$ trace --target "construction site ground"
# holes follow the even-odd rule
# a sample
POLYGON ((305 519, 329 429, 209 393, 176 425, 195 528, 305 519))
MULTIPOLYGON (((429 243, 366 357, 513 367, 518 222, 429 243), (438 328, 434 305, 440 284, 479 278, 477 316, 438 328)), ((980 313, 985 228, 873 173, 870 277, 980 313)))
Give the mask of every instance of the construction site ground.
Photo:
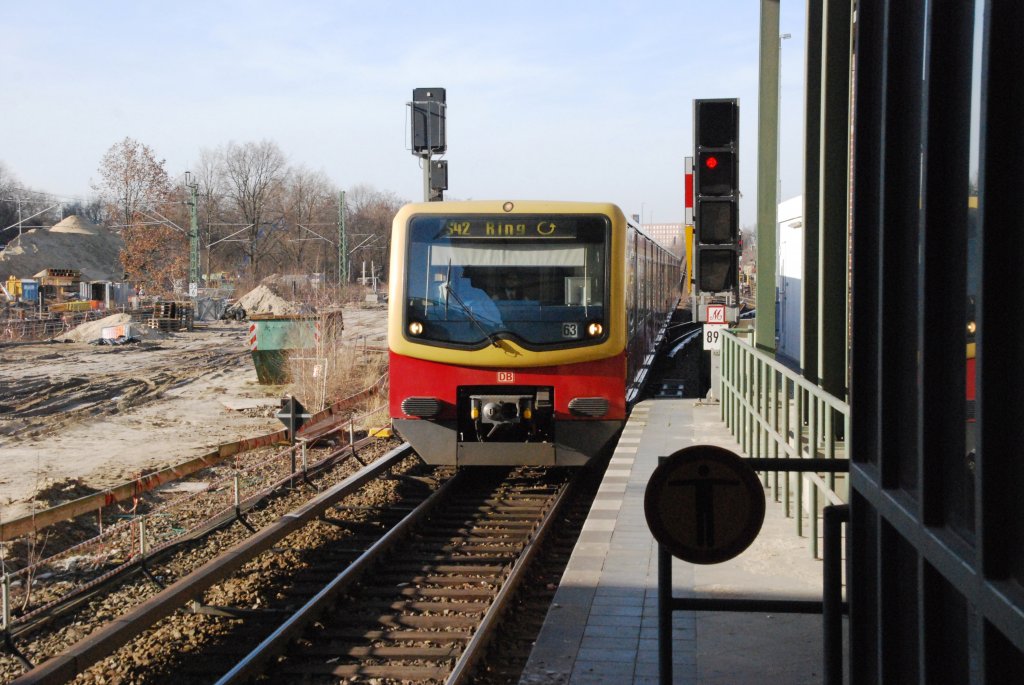
MULTIPOLYGON (((196 329, 146 337, 139 343, 121 345, 43 342, 0 346, 0 520, 10 520, 57 503, 132 480, 140 474, 193 459, 221 444, 278 430, 283 426, 274 416, 286 387, 260 385, 248 350, 248 322, 218 321, 196 324, 196 329)), ((386 348, 386 311, 382 305, 345 308, 342 345, 386 348)))

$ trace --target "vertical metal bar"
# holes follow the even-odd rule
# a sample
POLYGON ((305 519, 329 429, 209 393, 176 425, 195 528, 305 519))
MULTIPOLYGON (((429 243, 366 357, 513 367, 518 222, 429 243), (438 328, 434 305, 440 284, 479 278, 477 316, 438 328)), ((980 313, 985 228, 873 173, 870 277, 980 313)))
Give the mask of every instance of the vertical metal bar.
POLYGON ((731 349, 730 338, 727 334, 721 337, 723 342, 722 351, 721 376, 722 376, 721 389, 721 417, 726 426, 731 429, 731 413, 732 381, 730 361, 731 359, 731 349))
MULTIPOLYGON (((882 375, 880 365, 880 349, 883 338, 881 296, 888 287, 881 270, 884 203, 887 181, 884 160, 887 156, 883 112, 889 91, 886 82, 887 51, 885 46, 886 22, 884 17, 887 4, 876 0, 858 2, 855 80, 854 187, 854 214, 852 287, 857 294, 852 303, 852 325, 858 336, 851 350, 851 396, 858 400, 858 412, 848 417, 847 456, 851 461, 851 481, 868 463, 878 465, 881 442, 881 416, 886 407, 882 400, 882 375)), ((878 647, 882 632, 877 622, 879 573, 878 554, 880 547, 873 535, 878 526, 876 510, 856 493, 850 492, 855 505, 848 532, 851 538, 849 569, 851 579, 858 579, 849 588, 851 653, 861 655, 861 659, 851 659, 850 672, 851 682, 881 682, 878 670, 878 647)), ((808 32, 812 8, 820 8, 821 3, 808 2, 808 32)), ((861 486, 865 493, 871 486, 861 486)))
POLYGON ((305 477, 307 474, 308 469, 307 458, 307 439, 302 439, 300 443, 301 447, 301 463, 302 471, 305 477))
POLYGON ((809 0, 806 4, 807 17, 806 22, 804 115, 804 171, 803 198, 804 204, 801 306, 800 349, 800 367, 805 378, 812 383, 818 383, 818 339, 819 335, 818 304, 820 275, 819 270, 819 229, 821 166, 822 79, 823 45, 822 24, 825 4, 819 0, 809 0))
POLYGON ((790 472, 786 472, 785 476, 783 493, 784 515, 788 518, 793 516, 792 508, 793 490, 793 482, 794 474, 790 472))
POLYGON ((748 389, 746 394, 747 408, 747 439, 745 447, 745 451, 750 454, 752 450, 754 423, 754 401, 756 390, 756 357, 753 355, 748 355, 748 389))
POLYGON ((817 266, 819 273, 818 330, 818 363, 820 388, 836 397, 845 397, 847 385, 847 293, 848 261, 847 256, 850 185, 850 143, 851 13, 853 3, 849 0, 825 0, 823 18, 823 54, 821 92, 820 167, 819 250, 817 266))
MULTIPOLYGON (((420 155, 422 161, 423 173, 423 182, 424 202, 429 202, 431 198, 430 181, 430 172, 432 155, 432 151, 428 148, 425 154, 420 155)), ((426 125, 429 127, 429 123, 426 125)))
POLYGON ((759 437, 758 456, 765 457, 768 453, 768 440, 767 425, 765 418, 767 413, 769 389, 767 381, 768 377, 768 364, 763 360, 760 361, 759 384, 759 402, 760 406, 757 418, 758 422, 758 433, 759 437))
MULTIPOLYGON (((770 403, 770 394, 769 377, 770 367, 766 360, 760 359, 760 365, 759 382, 760 386, 759 399, 759 410, 756 419, 758 427, 758 457, 768 457, 771 437, 768 420, 770 403)), ((765 471, 764 482, 766 489, 770 486, 771 479, 773 475, 777 478, 777 472, 765 471)))
MULTIPOLYGON (((795 404, 795 397, 792 403, 789 397, 791 381, 784 376, 783 383, 783 395, 782 400, 785 406, 782 416, 782 422, 781 431, 784 445, 788 448, 790 439, 789 435, 791 427, 791 413, 795 404)), ((784 456, 789 456, 788 451, 784 449, 784 456)), ((794 389, 795 392, 795 383, 793 383, 794 389)))
POLYGON ((794 390, 795 398, 795 409, 793 433, 793 439, 794 456, 798 458, 802 457, 803 424, 804 408, 804 389, 799 386, 795 386, 794 390))
POLYGON ((817 485, 812 483, 810 487, 810 525, 811 529, 810 536, 810 546, 813 558, 819 558, 819 489, 817 485))
POLYGON ((6 631, 10 624, 11 607, 10 598, 10 579, 9 574, 5 573, 2 579, 2 584, 0 584, 0 614, 0 630, 6 631))
POLYGON ((808 398, 810 413, 808 424, 809 433, 808 436, 808 457, 815 458, 817 453, 817 448, 819 437, 818 400, 810 394, 808 398))
POLYGON ((733 392, 732 383, 733 379, 731 362, 732 358, 732 347, 730 335, 723 336, 722 363, 722 394, 721 405, 722 417, 727 427, 732 428, 732 402, 733 392))
POLYGON ((672 581, 671 556, 663 545, 658 544, 658 629, 659 643, 658 647, 659 663, 659 679, 660 685, 672 685, 673 675, 672 650, 672 612, 671 605, 672 581))
POLYGON ((741 385, 739 393, 739 402, 740 444, 746 449, 747 408, 749 379, 748 375, 749 357, 749 351, 744 350, 741 356, 739 363, 741 379, 741 385))
POLYGON ((729 390, 727 367, 727 350, 726 335, 720 335, 721 345, 720 349, 719 378, 719 411, 720 419, 724 421, 726 419, 729 390))
MULTIPOLYGON (((785 404, 785 409, 783 413, 783 424, 782 428, 783 444, 788 447, 790 438, 789 436, 791 421, 791 413, 793 409, 789 399, 790 380, 784 377, 783 384, 783 401, 785 404)), ((785 516, 789 518, 792 514, 791 509, 791 492, 793 473, 787 472, 785 481, 784 496, 784 506, 785 516)), ((789 456, 787 451, 784 456, 789 456)), ((795 393, 795 381, 793 384, 795 393)))
POLYGON ((829 458, 830 443, 834 440, 834 436, 830 434, 830 428, 833 423, 831 414, 832 410, 826 398, 826 394, 823 390, 820 399, 819 415, 821 424, 821 430, 820 439, 821 443, 822 457, 829 458))
POLYGON ((748 415, 749 411, 748 407, 749 399, 749 368, 750 358, 748 354, 744 354, 742 365, 742 375, 743 379, 741 395, 742 400, 741 409, 741 424, 740 443, 743 450, 747 453, 748 447, 747 437, 748 423, 748 415))
POLYGON ((742 422, 744 419, 744 412, 742 404, 744 388, 743 389, 744 377, 745 351, 741 350, 737 356, 735 361, 736 369, 736 418, 735 416, 736 428, 734 434, 739 444, 742 444, 742 422))
MULTIPOLYGON (((758 269, 761 274, 776 274, 776 242, 778 190, 779 54, 780 0, 760 0, 760 43, 759 66, 757 185, 757 223, 758 269)), ((775 279, 771 277, 757 279, 755 296, 758 316, 755 322, 755 348, 774 352, 776 348, 775 279)))
POLYGON ((234 509, 236 518, 241 518, 240 497, 240 477, 235 473, 233 480, 233 489, 234 509))
POLYGON ((742 384, 743 370, 742 366, 745 355, 745 350, 737 348, 732 362, 734 377, 733 415, 734 431, 734 435, 738 439, 741 433, 740 422, 742 419, 742 384))
POLYGON ((147 516, 143 515, 138 517, 139 535, 139 546, 140 558, 144 561, 147 551, 146 519, 147 516))
MULTIPOLYGON (((833 428, 833 411, 829 405, 823 402, 824 410, 824 419, 825 425, 824 429, 825 451, 825 457, 831 459, 835 459, 835 434, 833 428)), ((835 472, 829 472, 827 479, 830 490, 835 491, 835 472)))
MULTIPOLYGON (((771 447, 769 456, 776 459, 779 457, 778 440, 777 436, 779 427, 778 423, 779 413, 779 383, 783 377, 773 367, 770 372, 771 381, 770 384, 770 395, 769 434, 771 443, 771 447)), ((775 502, 779 502, 779 484, 780 476, 779 471, 776 470, 773 475, 773 480, 772 495, 775 502)))
POLYGON ((831 505, 824 508, 823 593, 823 645, 825 685, 843 685, 842 601, 842 523, 849 520, 849 505, 831 505))
POLYGON ((795 473, 796 489, 795 503, 796 509, 795 516, 797 535, 803 536, 803 513, 804 509, 803 502, 803 491, 804 479, 802 473, 795 473))

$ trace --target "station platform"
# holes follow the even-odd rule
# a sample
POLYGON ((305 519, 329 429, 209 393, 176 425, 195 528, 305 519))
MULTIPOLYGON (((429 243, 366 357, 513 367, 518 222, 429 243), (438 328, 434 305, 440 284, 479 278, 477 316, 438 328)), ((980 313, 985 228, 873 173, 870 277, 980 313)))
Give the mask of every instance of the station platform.
MULTIPOLYGON (((624 429, 520 681, 520 685, 655 685, 659 684, 657 591, 658 585, 657 543, 647 527, 644 510, 644 492, 660 458, 685 447, 702 444, 718 445, 745 457, 720 418, 720 407, 691 399, 654 399, 638 403, 624 429)), ((672 616, 673 684, 823 683, 822 615, 675 611, 672 616)), ((807 539, 797 535, 794 520, 786 518, 782 507, 765 489, 766 511, 760 532, 750 547, 731 560, 711 565, 697 565, 672 558, 673 597, 821 600, 822 594, 822 562, 812 557, 807 539)))

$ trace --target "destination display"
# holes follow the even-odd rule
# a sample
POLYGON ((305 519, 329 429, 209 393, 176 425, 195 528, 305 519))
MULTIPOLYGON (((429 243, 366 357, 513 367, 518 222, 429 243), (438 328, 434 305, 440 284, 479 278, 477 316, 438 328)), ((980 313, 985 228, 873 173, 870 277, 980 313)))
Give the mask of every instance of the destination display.
POLYGON ((474 239, 498 238, 505 239, 573 239, 577 237, 578 219, 574 218, 553 216, 502 216, 462 217, 442 219, 442 228, 438 237, 474 239))

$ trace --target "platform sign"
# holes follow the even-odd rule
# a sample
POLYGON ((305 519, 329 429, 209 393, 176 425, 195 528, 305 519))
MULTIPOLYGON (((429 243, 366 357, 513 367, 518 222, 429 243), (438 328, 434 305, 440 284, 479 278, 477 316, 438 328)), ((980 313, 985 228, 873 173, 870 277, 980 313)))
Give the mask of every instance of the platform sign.
POLYGON ((706 308, 706 323, 713 325, 725 325, 728 323, 726 317, 726 305, 722 304, 709 304, 706 308))
POLYGON ((644 501, 645 517, 653 536, 675 557, 695 564, 715 564, 734 558, 751 544, 761 529, 765 512, 764 490, 754 471, 736 454, 723 448, 710 445, 698 445, 682 449, 663 460, 656 469, 647 484, 644 501))
POLYGON ((722 332, 727 329, 727 325, 719 325, 705 324, 703 328, 703 349, 706 351, 710 350, 717 351, 721 349, 722 332))

